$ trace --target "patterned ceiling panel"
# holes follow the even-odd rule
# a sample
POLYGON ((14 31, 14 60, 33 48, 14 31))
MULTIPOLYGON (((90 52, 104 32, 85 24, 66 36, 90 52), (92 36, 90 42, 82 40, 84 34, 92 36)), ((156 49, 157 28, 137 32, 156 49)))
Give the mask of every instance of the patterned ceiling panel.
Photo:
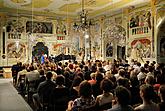
MULTIPOLYGON (((12 10, 17 9, 31 12, 33 6, 33 11, 38 12, 38 14, 43 13, 48 13, 53 14, 51 13, 58 14, 76 16, 82 9, 82 0, 0 0, 0 8, 4 10, 11 10, 12 13, 12 10)), ((121 8, 130 7, 128 6, 136 5, 144 3, 150 2, 150 0, 84 0, 85 6, 83 7, 88 10, 89 14, 94 16, 97 15, 104 14, 105 12, 113 9, 114 10, 121 8)))
MULTIPOLYGON (((31 8, 33 5, 33 8, 45 8, 49 6, 52 2, 51 0, 33 0, 30 4, 24 5, 22 5, 22 7, 31 8)), ((54 0, 54 1, 55 1, 56 0, 54 0)))

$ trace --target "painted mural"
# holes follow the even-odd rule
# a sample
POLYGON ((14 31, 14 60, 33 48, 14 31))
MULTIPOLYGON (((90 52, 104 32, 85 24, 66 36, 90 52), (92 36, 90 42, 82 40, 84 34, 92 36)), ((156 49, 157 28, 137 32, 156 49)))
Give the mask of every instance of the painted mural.
POLYGON ((16 41, 17 42, 11 42, 7 44, 7 53, 9 60, 11 58, 15 58, 19 60, 22 60, 26 58, 26 47, 24 43, 16 41))
POLYGON ((149 11, 143 10, 136 13, 137 14, 132 14, 132 15, 130 19, 130 28, 139 27, 141 27, 145 26, 149 27, 150 30, 151 28, 151 12, 149 11))
POLYGON ((53 32, 53 24, 49 22, 43 22, 31 21, 27 21, 26 24, 26 33, 41 33, 52 34, 53 32))
POLYGON ((11 20, 7 21, 6 31, 8 36, 8 39, 21 39, 22 34, 25 30, 25 26, 23 25, 23 21, 19 20, 11 20))
POLYGON ((56 28, 56 33, 58 37, 59 33, 61 35, 67 35, 67 32, 65 23, 62 21, 57 21, 56 28))
POLYGON ((13 33, 23 33, 25 28, 25 26, 24 26, 22 21, 20 20, 9 20, 8 23, 7 21, 6 32, 13 33))
POLYGON ((150 58, 151 56, 151 41, 148 39, 136 39, 138 40, 133 40, 131 43, 131 47, 127 49, 129 50, 126 52, 128 52, 127 56, 128 56, 132 59, 134 59, 140 61, 143 59, 141 58, 150 58))

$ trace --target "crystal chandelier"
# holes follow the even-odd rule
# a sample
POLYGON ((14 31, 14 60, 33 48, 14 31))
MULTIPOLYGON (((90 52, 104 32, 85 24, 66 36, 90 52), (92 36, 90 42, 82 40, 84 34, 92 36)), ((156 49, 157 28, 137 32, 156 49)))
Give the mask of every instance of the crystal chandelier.
POLYGON ((88 15, 87 9, 86 11, 84 7, 85 3, 84 5, 84 0, 82 0, 82 12, 81 10, 79 17, 80 15, 80 20, 77 24, 76 21, 73 26, 73 27, 75 30, 79 30, 86 31, 92 24, 91 19, 89 22, 87 19, 87 13, 88 15))

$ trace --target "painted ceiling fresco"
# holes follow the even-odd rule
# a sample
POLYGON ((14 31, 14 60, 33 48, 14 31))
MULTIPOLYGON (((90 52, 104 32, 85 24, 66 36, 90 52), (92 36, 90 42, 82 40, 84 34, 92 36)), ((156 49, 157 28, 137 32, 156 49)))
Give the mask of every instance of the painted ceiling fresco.
MULTIPOLYGON (((6 11, 4 10, 10 11, 14 9, 17 10, 17 9, 25 11, 35 11, 39 13, 43 12, 47 13, 56 14, 66 15, 66 14, 70 15, 75 16, 82 10, 82 2, 83 0, 0 0, 0 11, 6 11)), ((84 5, 84 7, 88 12, 89 14, 94 15, 102 14, 109 10, 118 10, 122 8, 128 7, 134 5, 136 5, 144 3, 147 3, 151 0, 84 0, 85 7, 84 5)))

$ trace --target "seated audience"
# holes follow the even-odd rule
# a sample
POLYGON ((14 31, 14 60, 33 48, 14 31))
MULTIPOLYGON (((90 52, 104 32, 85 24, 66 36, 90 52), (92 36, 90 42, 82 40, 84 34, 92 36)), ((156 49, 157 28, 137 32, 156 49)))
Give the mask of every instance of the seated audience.
POLYGON ((100 87, 103 91, 103 94, 97 96, 96 100, 96 104, 100 110, 105 110, 111 108, 112 101, 113 97, 113 94, 111 92, 113 88, 113 84, 109 79, 105 79, 101 81, 101 83, 100 87))
POLYGON ((78 76, 74 78, 72 85, 70 89, 70 96, 71 100, 74 100, 79 97, 78 94, 79 86, 82 81, 82 79, 78 76))
POLYGON ((152 101, 152 100, 155 95, 155 94, 154 90, 152 86, 148 84, 144 84, 140 86, 140 96, 142 99, 143 103, 140 105, 136 107, 135 106, 135 111, 159 111, 159 108, 157 104, 152 101))
POLYGON ((56 84, 51 80, 52 76, 52 73, 50 72, 49 71, 46 75, 47 80, 45 80, 45 81, 40 83, 38 87, 37 92, 36 94, 33 94, 33 101, 36 109, 39 110, 40 108, 41 107, 45 104, 43 103, 47 103, 49 105, 50 94, 56 86, 56 84))
POLYGON ((129 103, 131 99, 131 95, 129 90, 122 86, 118 86, 115 90, 115 100, 113 102, 114 105, 112 105, 112 108, 107 110, 108 111, 135 111, 133 109, 129 104, 129 103))
POLYGON ((102 94, 102 90, 100 88, 100 84, 103 79, 103 75, 102 74, 98 72, 97 74, 96 72, 96 83, 92 85, 92 88, 94 97, 96 97, 101 94, 102 94))
POLYGON ((80 97, 75 99, 74 101, 69 102, 68 107, 68 111, 89 111, 87 110, 95 105, 95 99, 92 94, 92 89, 91 84, 86 81, 84 81, 80 83, 79 90, 79 95, 80 97))
POLYGON ((56 80, 56 86, 57 84, 56 89, 55 87, 50 95, 51 99, 50 97, 51 104, 53 105, 53 110, 56 111, 66 111, 67 107, 67 103, 69 102, 69 89, 64 85, 65 83, 65 79, 63 75, 57 75, 56 80))

